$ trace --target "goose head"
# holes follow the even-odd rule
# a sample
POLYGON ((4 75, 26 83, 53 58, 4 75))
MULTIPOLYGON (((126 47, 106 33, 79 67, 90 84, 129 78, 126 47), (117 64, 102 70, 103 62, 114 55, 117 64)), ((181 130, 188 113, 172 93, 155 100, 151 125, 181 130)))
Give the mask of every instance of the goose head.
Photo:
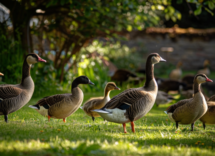
POLYGON ((214 82, 212 80, 208 78, 205 74, 197 74, 194 79, 194 83, 195 81, 199 84, 207 82, 214 82))
POLYGON ((106 88, 108 91, 115 90, 120 90, 120 88, 118 88, 114 82, 109 82, 108 84, 107 82, 106 88))
POLYGON ((86 76, 80 76, 74 80, 74 82, 75 80, 77 84, 89 84, 94 85, 94 83, 90 81, 90 79, 86 76))
POLYGON ((160 62, 166 62, 166 60, 161 57, 158 53, 153 53, 149 55, 148 58, 151 59, 151 63, 154 64, 156 64, 160 62))
POLYGON ((4 76, 4 74, 2 73, 0 73, 0 76, 4 76))
POLYGON ((31 66, 31 65, 36 63, 39 62, 45 62, 47 61, 43 59, 36 54, 32 53, 33 54, 29 54, 26 56, 26 60, 29 66, 31 66))

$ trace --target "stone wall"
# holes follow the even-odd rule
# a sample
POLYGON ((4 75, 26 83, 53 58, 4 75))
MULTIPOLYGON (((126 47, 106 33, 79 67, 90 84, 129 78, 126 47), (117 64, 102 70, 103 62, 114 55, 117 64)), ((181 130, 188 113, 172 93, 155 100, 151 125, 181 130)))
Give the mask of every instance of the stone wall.
POLYGON ((194 70, 198 69, 203 66, 203 63, 206 59, 210 61, 210 68, 215 71, 215 39, 213 39, 205 41, 205 40, 198 37, 192 37, 192 39, 186 36, 181 36, 176 38, 172 38, 171 34, 159 35, 155 35, 143 33, 140 33, 137 35, 131 34, 130 33, 130 38, 128 41, 124 41, 121 43, 125 44, 131 48, 136 48, 137 51, 142 53, 144 59, 149 53, 156 52, 158 53, 165 58, 166 58, 169 63, 176 65, 178 61, 182 61, 184 63, 183 64, 182 68, 186 70, 194 70), (170 50, 173 49, 173 51, 172 52, 167 52, 163 51, 164 47, 168 47, 170 50))

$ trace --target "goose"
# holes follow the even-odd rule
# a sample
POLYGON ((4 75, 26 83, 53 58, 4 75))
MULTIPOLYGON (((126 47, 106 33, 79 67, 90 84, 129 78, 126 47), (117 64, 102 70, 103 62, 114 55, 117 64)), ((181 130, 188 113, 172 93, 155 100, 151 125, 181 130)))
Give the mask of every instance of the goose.
POLYGON ((134 123, 134 121, 138 120, 149 112, 153 106, 154 105, 158 90, 158 87, 154 77, 154 64, 156 64, 160 62, 165 61, 160 55, 156 53, 153 53, 148 56, 146 64, 146 79, 145 84, 143 87, 137 88, 131 88, 126 90, 112 98, 102 109, 98 109, 94 110, 93 111, 98 113, 102 118, 108 121, 118 123, 122 123, 124 131, 124 133, 127 133, 126 128, 126 123, 131 122, 132 131, 135 132, 134 123))
POLYGON ((175 80, 179 81, 182 75, 182 69, 181 71, 182 62, 178 62, 176 69, 174 69, 170 72, 169 77, 169 79, 174 80, 175 80))
POLYGON ((207 103, 201 91, 200 87, 201 83, 209 82, 213 82, 204 74, 197 74, 194 79, 194 97, 189 99, 185 99, 178 102, 167 108, 168 109, 164 112, 169 115, 168 116, 171 121, 176 123, 176 128, 178 128, 178 124, 191 124, 191 131, 193 131, 194 127, 194 123, 206 113, 208 108, 207 103))
POLYGON ((199 70, 198 70, 197 74, 201 74, 200 73, 204 74, 208 76, 210 75, 209 62, 210 61, 206 60, 204 62, 204 66, 203 64, 204 68, 199 70))
POLYGON ((84 110, 85 113, 89 116, 91 116, 93 121, 95 120, 95 117, 100 117, 100 115, 98 113, 94 112, 92 112, 92 110, 97 109, 99 109, 105 106, 106 103, 110 100, 110 96, 109 95, 111 90, 120 90, 120 88, 118 88, 114 82, 108 82, 105 88, 104 93, 104 97, 97 97, 89 99, 86 103, 84 103, 83 107, 79 107, 84 110))
POLYGON ((120 69, 116 70, 116 71, 113 75, 112 77, 111 75, 111 81, 115 81, 119 82, 119 83, 121 86, 123 82, 128 81, 130 77, 135 78, 137 78, 137 75, 128 70, 124 69, 120 69))
POLYGON ((171 102, 174 98, 170 95, 167 93, 162 91, 158 91, 155 103, 156 103, 157 107, 158 106, 161 104, 165 104, 171 102))
POLYGON ((4 76, 4 74, 0 72, 0 76, 4 76))
POLYGON ((182 83, 185 83, 187 87, 185 88, 188 90, 193 90, 193 81, 195 76, 193 75, 185 75, 182 79, 182 83))
POLYGON ((210 101, 211 97, 207 102, 208 108, 207 112, 199 119, 203 124, 203 128, 205 129, 206 128, 206 124, 215 124, 215 103, 214 101, 210 101))
POLYGON ((72 83, 71 91, 72 93, 64 94, 59 94, 51 96, 45 97, 37 102, 35 105, 31 105, 28 107, 35 109, 37 112, 46 117, 48 117, 48 121, 50 121, 50 118, 63 119, 63 122, 66 122, 66 118, 72 114, 81 106, 83 99, 84 96, 82 90, 77 86, 80 84, 89 84, 94 85, 89 79, 88 77, 84 76, 78 76, 72 83))
POLYGON ((47 61, 41 58, 36 54, 32 53, 33 54, 29 54, 25 57, 22 70, 22 76, 21 83, 16 85, 12 85, 8 84, 4 85, 0 85, 0 115, 4 115, 5 122, 8 122, 8 114, 12 113, 18 110, 28 103, 32 96, 34 91, 34 83, 31 77, 30 72, 30 71, 32 64, 34 64, 38 62, 45 62, 47 61))
POLYGON ((186 90, 186 85, 185 83, 174 80, 166 80, 164 81, 158 85, 159 90, 163 91, 167 93, 170 91, 178 91, 180 94, 182 90, 186 90))

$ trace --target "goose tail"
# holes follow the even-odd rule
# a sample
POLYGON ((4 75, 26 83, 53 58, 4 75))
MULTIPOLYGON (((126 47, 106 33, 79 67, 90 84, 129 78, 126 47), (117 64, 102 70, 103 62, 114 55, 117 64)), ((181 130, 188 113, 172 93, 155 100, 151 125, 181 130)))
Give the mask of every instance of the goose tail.
POLYGON ((38 107, 31 105, 29 105, 29 107, 34 109, 39 110, 38 107))
POLYGON ((107 110, 96 109, 91 111, 104 114, 110 114, 110 112, 106 111, 107 110))

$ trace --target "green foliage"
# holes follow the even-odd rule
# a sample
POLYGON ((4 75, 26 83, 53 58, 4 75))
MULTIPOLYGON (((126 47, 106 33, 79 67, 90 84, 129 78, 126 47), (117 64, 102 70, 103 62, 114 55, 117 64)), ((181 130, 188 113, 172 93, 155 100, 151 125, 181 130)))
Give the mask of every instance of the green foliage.
POLYGON ((63 92, 63 88, 62 87, 58 82, 56 78, 56 69, 54 69, 53 64, 53 63, 50 59, 49 61, 46 57, 47 63, 38 63, 34 65, 35 66, 31 68, 31 75, 34 81, 35 85, 34 97, 43 96, 45 97, 46 95, 51 93, 54 94, 61 92, 63 92))
MULTIPOLYGON (((7 27, 6 23, 1 23, 0 32, 0 55, 0 72, 4 73, 3 81, 9 83, 16 83, 21 81, 22 74, 23 56, 24 51, 23 50, 21 46, 20 42, 16 41, 15 42, 7 30, 6 32, 7 27)), ((4 83, 2 82, 0 82, 0 83, 4 83)))
POLYGON ((124 45, 119 42, 113 41, 108 42, 103 42, 98 40, 94 40, 92 44, 84 49, 82 51, 87 54, 87 53, 91 53, 96 52, 107 60, 111 61, 118 69, 126 69, 134 72, 143 61, 143 59, 140 53, 139 54, 135 48, 130 48, 126 45, 124 45))
POLYGON ((87 76, 95 85, 94 86, 90 85, 81 85, 82 90, 85 92, 94 92, 103 91, 107 83, 108 82, 110 81, 110 77, 108 75, 108 70, 103 64, 100 59, 96 58, 96 59, 89 58, 91 59, 85 57, 84 53, 81 57, 82 57, 81 61, 78 64, 77 74, 72 74, 72 69, 66 77, 67 81, 67 88, 71 88, 72 81, 77 77, 83 75, 87 76))

